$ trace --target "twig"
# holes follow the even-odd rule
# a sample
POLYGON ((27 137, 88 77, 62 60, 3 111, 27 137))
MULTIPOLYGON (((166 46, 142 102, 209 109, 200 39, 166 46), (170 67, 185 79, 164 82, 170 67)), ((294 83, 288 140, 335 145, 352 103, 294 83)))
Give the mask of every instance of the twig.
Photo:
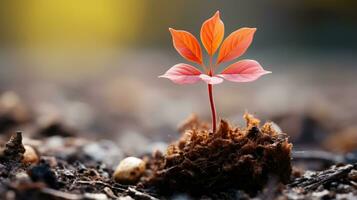
POLYGON ((322 177, 322 178, 315 183, 313 183, 305 187, 305 190, 313 190, 317 188, 319 186, 328 182, 332 182, 332 181, 340 178, 347 175, 353 168, 353 165, 346 165, 346 166, 338 168, 335 172, 332 173, 322 177))
POLYGON ((128 193, 130 196, 133 195, 132 197, 136 198, 134 199, 147 200, 159 200, 159 199, 150 195, 146 193, 144 193, 135 189, 136 188, 130 187, 128 189, 128 193))
POLYGON ((120 191, 118 192, 126 193, 136 199, 147 200, 160 200, 146 193, 139 191, 133 187, 129 187, 125 188, 124 186, 120 186, 124 188, 122 188, 110 185, 110 184, 100 181, 77 181, 77 183, 81 184, 85 184, 94 185, 96 184, 104 186, 109 188, 113 190, 120 191))
POLYGON ((96 184, 111 188, 112 190, 116 190, 121 192, 125 192, 128 190, 125 188, 121 188, 113 186, 110 185, 110 184, 100 181, 77 181, 77 183, 82 184, 94 185, 96 184))
POLYGON ((319 172, 314 174, 310 177, 303 177, 299 178, 295 181, 287 186, 291 187, 301 187, 307 191, 309 191, 313 190, 317 188, 321 185, 328 183, 341 178, 347 176, 349 172, 353 169, 357 167, 357 163, 353 165, 349 164, 341 167, 331 168, 327 170, 319 172))
POLYGON ((44 194, 49 195, 56 198, 66 200, 81 200, 85 198, 81 195, 74 194, 63 192, 61 191, 48 188, 44 188, 40 191, 44 194))

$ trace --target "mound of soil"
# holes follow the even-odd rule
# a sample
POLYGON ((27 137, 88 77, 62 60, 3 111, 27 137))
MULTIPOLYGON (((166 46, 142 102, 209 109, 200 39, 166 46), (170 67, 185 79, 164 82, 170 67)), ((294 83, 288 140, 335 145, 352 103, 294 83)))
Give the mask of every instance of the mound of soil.
POLYGON ((166 154, 157 153, 149 165, 153 173, 143 185, 155 185, 156 189, 163 193, 170 193, 179 191, 186 192, 193 194, 202 194, 210 192, 221 191, 228 188, 240 189, 252 194, 262 189, 272 177, 282 183, 288 183, 292 172, 291 161, 291 154, 292 144, 288 142, 287 135, 276 131, 271 123, 266 123, 260 127, 260 121, 249 114, 245 114, 246 126, 242 128, 238 127, 233 127, 225 120, 220 120, 219 130, 215 133, 211 132, 195 118, 185 124, 186 129, 180 139, 168 147, 166 154))

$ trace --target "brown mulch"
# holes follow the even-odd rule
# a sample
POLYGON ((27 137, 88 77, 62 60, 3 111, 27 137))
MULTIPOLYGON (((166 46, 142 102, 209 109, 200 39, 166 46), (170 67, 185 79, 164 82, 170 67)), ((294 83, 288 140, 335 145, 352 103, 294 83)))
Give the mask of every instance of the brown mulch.
MULTIPOLYGON (((192 129, 187 129, 179 140, 168 147, 167 152, 163 155, 157 154, 151 167, 154 173, 145 184, 150 186, 154 185, 160 192, 167 193, 173 193, 179 191, 194 194, 207 194, 207 191, 214 192, 229 189, 243 190, 253 195, 262 189, 267 183, 269 179, 276 179, 277 183, 281 183, 285 184, 289 182, 292 169, 291 164, 291 152, 292 144, 288 142, 287 135, 274 130, 271 123, 267 123, 260 127, 260 121, 249 114, 245 114, 246 126, 242 128, 234 127, 224 120, 221 120, 219 130, 215 133, 210 132, 209 129, 196 128, 192 129)), ((191 121, 192 126, 199 127, 196 121, 191 121)))

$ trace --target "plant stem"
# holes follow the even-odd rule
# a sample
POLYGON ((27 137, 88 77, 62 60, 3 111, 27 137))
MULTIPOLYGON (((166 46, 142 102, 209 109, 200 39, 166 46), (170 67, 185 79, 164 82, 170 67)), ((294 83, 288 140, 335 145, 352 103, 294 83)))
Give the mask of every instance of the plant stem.
MULTIPOLYGON (((215 105, 213 97, 213 88, 212 84, 208 84, 208 90, 210 105, 211 110, 212 124, 212 130, 214 134, 216 131, 216 112, 215 105)), ((212 70, 210 70, 209 75, 212 76, 212 70)))
POLYGON ((214 102, 212 89, 213 89, 211 84, 208 84, 208 89, 210 104, 211 109, 212 121, 212 130, 214 134, 216 131, 216 113, 215 106, 214 102))
MULTIPOLYGON (((214 101, 213 96, 213 85, 211 84, 207 84, 208 86, 208 90, 210 105, 211 110, 212 126, 212 130, 214 134, 216 131, 216 113, 214 101)), ((212 64, 212 57, 211 55, 209 59, 209 63, 208 70, 207 68, 203 63, 202 66, 204 69, 207 69, 206 73, 210 76, 212 77, 214 73, 214 66, 212 64)))

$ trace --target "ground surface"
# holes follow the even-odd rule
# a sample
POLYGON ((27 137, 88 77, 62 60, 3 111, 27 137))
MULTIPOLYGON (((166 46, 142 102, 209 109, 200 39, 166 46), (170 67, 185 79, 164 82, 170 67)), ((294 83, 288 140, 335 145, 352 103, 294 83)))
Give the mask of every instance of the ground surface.
MULTIPOLYGON (((167 143, 161 137, 166 131, 162 128, 157 140, 149 140, 134 132, 120 135, 118 140, 95 139, 89 136, 94 134, 76 129, 65 120, 54 118, 47 106, 41 107, 47 110, 40 115, 35 113, 30 105, 26 104, 13 92, 7 92, 0 97, 0 143, 1 147, 0 162, 0 199, 135 199, 251 199, 247 192, 229 187, 224 187, 201 194, 192 194, 182 191, 164 195, 154 187, 143 187, 143 185, 125 185, 114 182, 112 177, 113 171, 119 162, 126 156, 135 156, 143 158, 150 163, 150 158, 155 150, 167 151, 167 143), (24 149, 22 145, 28 145, 34 148, 39 157, 38 161, 30 165, 22 162, 24 149), (21 130, 21 135, 15 132, 21 130)), ((357 199, 357 156, 355 140, 355 129, 350 126, 332 121, 315 114, 300 115, 292 113, 290 114, 271 116, 276 123, 271 124, 276 131, 281 131, 277 123, 283 127, 288 127, 292 133, 288 133, 289 139, 294 145, 292 152, 292 174, 283 184, 274 177, 268 177, 262 189, 254 194, 256 199, 357 199), (334 130, 342 130, 335 133, 334 130)), ((176 135, 188 128, 187 122, 182 124, 176 135)), ((78 125, 83 123, 76 118, 71 118, 78 125)), ((197 128, 207 128, 207 125, 201 125, 197 128)), ((96 127, 90 129, 95 133, 96 127)), ((176 141, 173 137, 170 141, 176 141)), ((237 182, 241 181, 238 176, 237 182)), ((123 119, 118 119, 121 123, 123 119)), ((184 146, 189 146, 187 142, 184 146)))

